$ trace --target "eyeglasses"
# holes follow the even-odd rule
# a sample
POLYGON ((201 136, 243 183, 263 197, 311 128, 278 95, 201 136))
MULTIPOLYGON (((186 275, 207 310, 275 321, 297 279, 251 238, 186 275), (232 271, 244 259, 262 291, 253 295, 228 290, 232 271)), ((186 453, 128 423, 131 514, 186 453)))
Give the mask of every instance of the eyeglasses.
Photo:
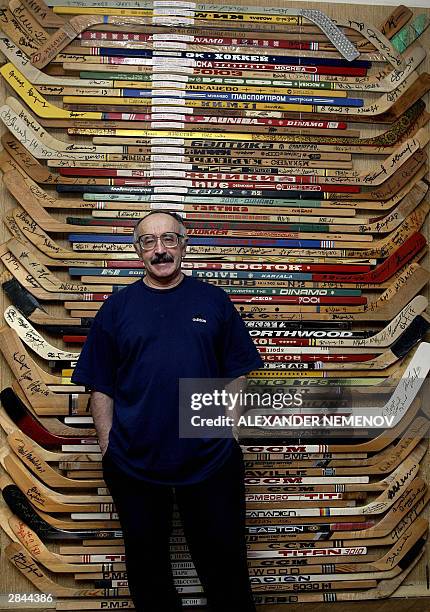
POLYGON ((184 235, 174 232, 166 232, 158 236, 151 234, 145 234, 140 236, 136 242, 140 245, 143 250, 151 250, 155 248, 159 238, 164 248, 173 248, 178 246, 180 239, 184 239, 184 235))

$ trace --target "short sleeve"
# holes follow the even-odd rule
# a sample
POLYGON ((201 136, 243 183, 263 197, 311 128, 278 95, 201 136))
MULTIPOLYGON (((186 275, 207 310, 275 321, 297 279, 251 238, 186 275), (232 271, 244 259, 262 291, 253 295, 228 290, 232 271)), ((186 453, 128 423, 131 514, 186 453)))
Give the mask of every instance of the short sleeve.
POLYGON ((224 331, 222 349, 222 353, 221 376, 227 378, 236 378, 256 369, 262 368, 264 364, 252 340, 242 319, 230 299, 226 296, 224 331))
POLYGON ((105 304, 97 315, 94 320, 72 376, 72 382, 75 384, 81 384, 93 391, 98 391, 114 398, 115 390, 115 383, 117 368, 117 356, 118 352, 115 340, 115 335, 106 313, 105 304))

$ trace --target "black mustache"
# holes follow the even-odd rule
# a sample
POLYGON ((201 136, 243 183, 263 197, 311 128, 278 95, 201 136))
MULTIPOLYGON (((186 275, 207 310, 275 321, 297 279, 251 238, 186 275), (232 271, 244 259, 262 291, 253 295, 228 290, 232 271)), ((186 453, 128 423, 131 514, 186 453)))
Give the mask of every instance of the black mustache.
POLYGON ((174 261, 174 258, 170 255, 166 253, 161 253, 163 254, 156 255, 151 259, 150 263, 152 264, 165 263, 169 263, 174 261))

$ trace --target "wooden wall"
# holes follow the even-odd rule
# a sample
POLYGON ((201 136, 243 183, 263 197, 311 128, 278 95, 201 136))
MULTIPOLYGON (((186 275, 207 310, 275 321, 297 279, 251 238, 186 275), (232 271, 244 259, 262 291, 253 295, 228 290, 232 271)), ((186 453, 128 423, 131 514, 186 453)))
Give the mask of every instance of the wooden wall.
MULTIPOLYGON (((424 612, 430 609, 430 600, 414 599, 430 596, 430 569, 429 564, 430 542, 427 553, 393 598, 405 597, 414 598, 410 601, 354 602, 347 604, 306 604, 282 606, 262 606, 261 609, 270 612, 283 609, 293 612, 324 612, 329 606, 332 610, 359 612, 366 609, 384 612, 424 612)), ((260 0, 256 2, 236 0, 235 4, 311 8, 318 9, 337 19, 360 19, 375 25, 382 23, 395 7, 388 6, 356 5, 352 2, 348 4, 338 4, 303 2, 298 3, 275 0, 260 0)), ((4 556, 3 550, 9 539, 0 529, 0 545, 1 549, 0 566, 0 595, 10 593, 30 593, 34 591, 33 587, 12 567, 4 556)), ((3 186, 0 184, 1 207, 2 215, 16 204, 3 186)), ((362 136, 372 135, 384 130, 384 126, 376 125, 355 124, 361 131, 362 136)), ((9 384, 11 377, 7 366, 1 359, 1 384, 3 388, 9 384)), ((430 27, 420 39, 420 43, 430 52, 430 27)), ((428 454, 423 470, 425 479, 430 483, 430 463, 428 454)), ((3 79, 0 80, 0 99, 3 104, 5 95, 11 95, 6 89, 3 79)), ((359 162, 362 169, 371 168, 372 160, 361 156, 359 162)), ((0 235, 2 243, 11 236, 0 222, 0 235)), ((0 308, 2 313, 8 304, 7 300, 0 292, 0 308)), ((419 68, 419 72, 430 71, 430 59, 427 57, 426 63, 419 68)), ((12 609, 4 602, 6 598, 0 597, 0 610, 12 609)), ((430 15, 430 8, 426 9, 414 9, 415 14, 426 12, 430 15)), ((425 232, 429 239, 428 221, 425 232)), ((67 585, 70 580, 64 580, 62 575, 62 582, 67 585)), ((1 0, 0 6, 5 6, 5 0, 1 0)), ((429 100, 427 95, 427 108, 430 108, 429 100)), ((50 545, 51 550, 55 550, 55 546, 50 545)), ((430 264, 427 256, 427 266, 430 264)), ((51 311, 55 313, 55 306, 51 311)), ((56 344, 61 342, 55 339, 56 344)))

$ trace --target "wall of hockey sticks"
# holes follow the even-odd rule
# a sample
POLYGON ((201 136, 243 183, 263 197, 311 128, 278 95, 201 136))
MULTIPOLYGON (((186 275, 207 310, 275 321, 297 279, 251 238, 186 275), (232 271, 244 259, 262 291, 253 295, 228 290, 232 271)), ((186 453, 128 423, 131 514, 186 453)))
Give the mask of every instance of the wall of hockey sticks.
MULTIPOLYGON (((176 209, 186 216, 191 241, 185 265, 189 274, 220 286, 231 294, 264 358, 267 368, 250 376, 255 387, 272 390, 279 382, 303 393, 308 413, 320 406, 322 389, 350 390, 352 394, 325 398, 327 409, 349 407, 348 397, 361 391, 361 403, 394 417, 392 430, 356 442, 353 438, 291 441, 288 430, 276 439, 257 426, 240 431, 247 467, 249 560, 256 600, 264 610, 305 609, 321 601, 349 608, 351 600, 378 610, 378 599, 393 596, 393 609, 402 609, 397 597, 429 597, 427 531, 429 466, 427 445, 430 411, 423 381, 430 367, 428 288, 428 183, 430 10, 389 7, 264 1, 253 11, 251 2, 236 5, 150 2, 75 0, 3 0, 0 20, 2 149, 1 302, 4 325, 0 327, 1 377, 1 548, 0 609, 88 610, 130 608, 119 527, 100 469, 100 457, 87 409, 86 390, 70 386, 70 374, 92 318, 105 297, 142 274, 129 242, 134 221, 153 207, 176 209), (5 594, 44 593, 45 597, 9 599, 5 594)), ((172 541, 172 562, 186 604, 199 605, 203 598, 177 524, 172 541)))

